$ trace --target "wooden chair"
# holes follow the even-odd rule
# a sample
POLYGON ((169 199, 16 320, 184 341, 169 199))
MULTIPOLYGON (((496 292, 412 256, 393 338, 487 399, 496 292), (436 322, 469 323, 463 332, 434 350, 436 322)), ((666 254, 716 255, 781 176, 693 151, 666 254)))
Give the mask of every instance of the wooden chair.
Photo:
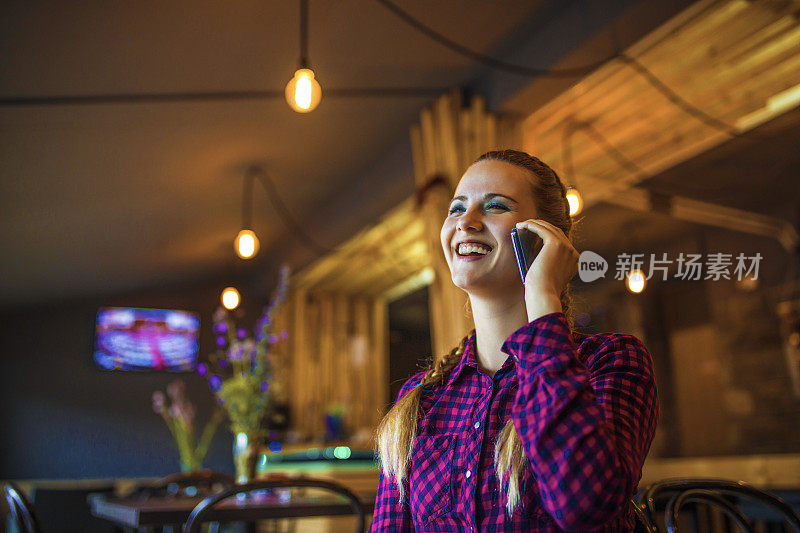
POLYGON ((28 499, 20 488, 12 482, 8 481, 3 483, 4 487, 4 496, 9 508, 10 514, 12 518, 21 528, 24 533, 41 533, 41 528, 38 520, 28 499))
MULTIPOLYGON (((363 507, 358 497, 349 490, 341 485, 327 480, 301 478, 299 479, 269 480, 257 481, 234 487, 209 497, 197 505, 190 515, 184 527, 184 533, 200 533, 202 523, 206 521, 209 514, 218 504, 232 497, 257 491, 284 488, 315 488, 327 490, 346 497, 353 511, 357 516, 356 532, 361 533, 365 532, 365 515, 363 507)), ((235 509, 230 509, 229 517, 231 521, 251 521, 258 518, 257 512, 250 508, 242 508, 240 513, 235 509)))
POLYGON ((651 484, 640 493, 637 502, 649 522, 659 531, 678 532, 678 515, 689 504, 703 504, 719 511, 742 530, 748 533, 753 532, 753 525, 741 508, 741 503, 753 502, 773 511, 774 515, 790 526, 795 533, 800 533, 800 516, 783 500, 774 495, 751 486, 745 482, 713 479, 668 479, 651 484), (662 521, 664 525, 664 531, 658 528, 662 521), (659 515, 663 513, 663 520, 659 520, 659 515))

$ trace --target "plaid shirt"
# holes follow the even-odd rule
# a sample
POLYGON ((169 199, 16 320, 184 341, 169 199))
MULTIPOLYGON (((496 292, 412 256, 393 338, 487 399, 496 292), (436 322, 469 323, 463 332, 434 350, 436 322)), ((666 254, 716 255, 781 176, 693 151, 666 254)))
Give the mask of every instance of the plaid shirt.
MULTIPOLYGON (((628 500, 636 493, 642 467, 654 435, 658 415, 657 394, 650 357, 642 342, 633 336, 608 333, 589 335, 571 332, 562 313, 552 313, 537 319, 511 334, 501 349, 510 356, 492 378, 477 368, 474 334, 444 386, 425 387, 422 391, 418 429, 412 452, 404 502, 400 502, 396 484, 381 473, 371 532, 563 531, 632 531, 635 519, 628 500), (510 418, 521 437, 527 460, 520 478, 520 505, 508 516, 504 489, 496 476, 493 455, 497 435, 510 418)), ((419 384, 424 372, 411 377, 400 390, 400 397, 419 384)))

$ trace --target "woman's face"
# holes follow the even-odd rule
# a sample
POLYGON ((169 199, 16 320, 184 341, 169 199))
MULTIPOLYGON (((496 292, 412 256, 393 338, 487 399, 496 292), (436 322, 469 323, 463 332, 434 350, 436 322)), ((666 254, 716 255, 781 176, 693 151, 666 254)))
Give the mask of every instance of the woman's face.
POLYGON ((510 235, 517 222, 537 217, 531 187, 531 173, 525 169, 502 161, 485 160, 474 164, 467 170, 459 182, 441 231, 441 241, 454 284, 470 294, 501 294, 521 292, 522 286, 510 235))

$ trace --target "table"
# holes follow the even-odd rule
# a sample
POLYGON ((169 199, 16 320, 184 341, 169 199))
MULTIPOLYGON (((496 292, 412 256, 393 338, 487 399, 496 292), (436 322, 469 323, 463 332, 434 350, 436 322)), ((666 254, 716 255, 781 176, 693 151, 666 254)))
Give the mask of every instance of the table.
MULTIPOLYGON (((196 505, 202 501, 203 497, 153 497, 146 499, 106 497, 102 495, 92 495, 88 500, 91 512, 94 516, 108 520, 119 526, 134 528, 145 526, 164 526, 184 523, 196 505)), ((217 521, 292 518, 343 515, 353 514, 352 508, 349 503, 333 497, 316 497, 294 496, 287 502, 280 502, 276 496, 238 503, 235 497, 218 505, 209 515, 209 521, 217 521)), ((359 494, 365 514, 370 517, 373 512, 375 493, 364 497, 359 494)))

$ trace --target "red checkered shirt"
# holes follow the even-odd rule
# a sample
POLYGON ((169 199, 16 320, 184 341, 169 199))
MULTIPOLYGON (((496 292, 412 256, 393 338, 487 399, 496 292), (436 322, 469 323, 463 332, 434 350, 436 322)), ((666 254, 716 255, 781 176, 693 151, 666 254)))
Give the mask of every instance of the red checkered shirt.
MULTIPOLYGON (((658 415, 657 394, 650 355, 640 340, 633 336, 610 333, 587 335, 570 330, 562 313, 552 313, 536 319, 510 335, 501 350, 510 356, 492 378, 477 367, 474 334, 467 345, 462 358, 443 385, 422 388, 417 433, 413 446, 403 503, 394 481, 381 474, 371 532, 563 531, 633 531, 634 513, 629 504, 641 477, 642 466, 654 435, 658 415), (510 418, 521 438, 527 460, 520 479, 520 503, 510 517, 506 510, 505 492, 496 475, 493 456, 497 435, 510 418)), ((400 397, 419 384, 424 372, 411 377, 399 392, 400 397)))

